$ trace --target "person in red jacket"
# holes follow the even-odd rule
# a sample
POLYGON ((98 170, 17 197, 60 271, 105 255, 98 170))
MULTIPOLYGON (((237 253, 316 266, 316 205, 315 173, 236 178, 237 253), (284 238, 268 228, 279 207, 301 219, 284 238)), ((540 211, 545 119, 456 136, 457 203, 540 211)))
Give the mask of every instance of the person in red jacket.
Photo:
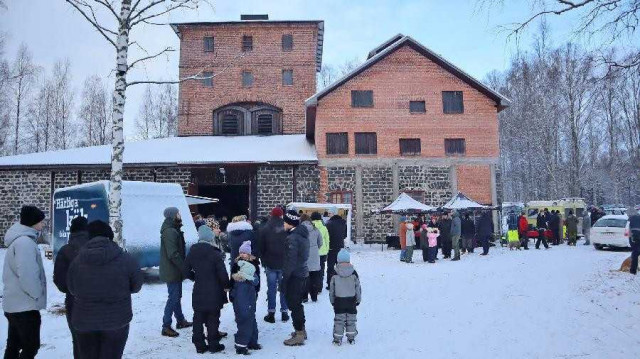
POLYGON ((522 211, 521 214, 518 219, 518 227, 519 235, 521 243, 524 247, 525 250, 528 250, 528 238, 527 234, 529 225, 524 211, 522 211))

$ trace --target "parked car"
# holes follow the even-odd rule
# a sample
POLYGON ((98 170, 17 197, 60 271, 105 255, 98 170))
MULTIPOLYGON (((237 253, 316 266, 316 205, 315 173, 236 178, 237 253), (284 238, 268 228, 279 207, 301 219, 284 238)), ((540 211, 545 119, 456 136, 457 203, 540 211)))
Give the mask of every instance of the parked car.
POLYGON ((629 240, 629 231, 627 226, 628 220, 628 215, 605 215, 594 224, 591 231, 591 240, 596 249, 601 249, 605 247, 627 248, 630 247, 629 240))

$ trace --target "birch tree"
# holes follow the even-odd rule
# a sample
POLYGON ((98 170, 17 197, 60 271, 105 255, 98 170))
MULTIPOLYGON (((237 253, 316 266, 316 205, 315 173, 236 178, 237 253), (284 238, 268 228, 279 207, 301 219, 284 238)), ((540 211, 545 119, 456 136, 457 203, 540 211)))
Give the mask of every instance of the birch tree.
MULTIPOLYGON (((122 235, 121 196, 123 169, 124 140, 123 135, 123 122, 126 99, 126 89, 134 85, 149 83, 164 83, 168 81, 140 80, 130 81, 127 77, 131 69, 145 62, 174 51, 174 49, 167 47, 156 53, 150 54, 134 60, 129 60, 129 51, 132 45, 143 47, 130 38, 131 31, 145 25, 161 25, 158 21, 164 16, 178 10, 194 10, 207 0, 64 0, 80 14, 107 43, 114 48, 116 55, 114 72, 115 76, 115 86, 113 94, 112 125, 112 153, 109 203, 110 223, 114 231, 115 239, 118 244, 124 247, 124 241, 122 235)), ((176 83, 182 81, 196 79, 202 79, 203 70, 191 76, 171 82, 176 83)))
POLYGON ((14 108, 14 119, 13 155, 18 154, 19 150, 21 123, 24 107, 31 93, 38 69, 32 62, 32 56, 27 46, 23 43, 19 49, 10 71, 10 79, 12 83, 13 91, 12 95, 14 108))
POLYGON ((54 65, 51 80, 54 90, 52 94, 53 100, 53 129, 56 149, 66 149, 75 146, 75 134, 77 129, 74 122, 73 115, 74 95, 71 83, 72 81, 70 61, 68 59, 56 61, 54 65))

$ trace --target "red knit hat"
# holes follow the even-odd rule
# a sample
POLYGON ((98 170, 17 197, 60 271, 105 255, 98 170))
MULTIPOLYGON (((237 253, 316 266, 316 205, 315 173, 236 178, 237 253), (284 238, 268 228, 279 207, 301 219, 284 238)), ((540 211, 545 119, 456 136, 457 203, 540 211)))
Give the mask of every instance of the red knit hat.
POLYGON ((283 210, 279 207, 274 207, 271 211, 271 216, 274 217, 282 217, 284 215, 283 210))

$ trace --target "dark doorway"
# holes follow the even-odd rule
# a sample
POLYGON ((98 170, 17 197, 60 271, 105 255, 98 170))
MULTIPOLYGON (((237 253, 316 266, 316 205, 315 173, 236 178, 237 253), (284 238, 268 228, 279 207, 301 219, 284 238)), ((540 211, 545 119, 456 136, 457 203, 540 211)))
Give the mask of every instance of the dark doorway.
POLYGON ((235 216, 240 215, 248 215, 248 210, 250 205, 249 196, 250 185, 198 185, 198 195, 205 197, 215 198, 219 199, 218 203, 198 205, 198 213, 205 217, 210 215, 214 215, 218 218, 227 217, 229 221, 235 216))

